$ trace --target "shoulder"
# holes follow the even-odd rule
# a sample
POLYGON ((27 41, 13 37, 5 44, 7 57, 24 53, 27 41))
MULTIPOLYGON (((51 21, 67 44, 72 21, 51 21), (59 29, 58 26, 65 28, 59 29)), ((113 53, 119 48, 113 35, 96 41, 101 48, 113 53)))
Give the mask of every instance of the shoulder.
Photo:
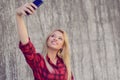
POLYGON ((44 60, 44 57, 42 53, 38 53, 37 51, 36 55, 38 55, 35 57, 38 57, 43 60, 44 60))

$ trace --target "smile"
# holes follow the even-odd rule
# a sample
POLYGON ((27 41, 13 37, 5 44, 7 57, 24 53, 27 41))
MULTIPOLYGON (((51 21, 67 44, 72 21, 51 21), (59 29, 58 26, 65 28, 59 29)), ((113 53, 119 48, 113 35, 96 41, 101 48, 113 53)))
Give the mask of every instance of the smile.
POLYGON ((54 45, 59 45, 54 41, 50 42, 54 45))

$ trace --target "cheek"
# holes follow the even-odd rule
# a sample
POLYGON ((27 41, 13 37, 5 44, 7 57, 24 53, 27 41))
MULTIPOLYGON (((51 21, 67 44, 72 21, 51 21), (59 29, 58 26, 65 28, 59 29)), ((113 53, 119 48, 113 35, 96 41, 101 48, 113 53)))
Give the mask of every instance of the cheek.
POLYGON ((60 42, 60 46, 61 48, 64 44, 64 42, 60 42))
POLYGON ((50 42, 52 39, 50 36, 47 41, 48 42, 50 42))

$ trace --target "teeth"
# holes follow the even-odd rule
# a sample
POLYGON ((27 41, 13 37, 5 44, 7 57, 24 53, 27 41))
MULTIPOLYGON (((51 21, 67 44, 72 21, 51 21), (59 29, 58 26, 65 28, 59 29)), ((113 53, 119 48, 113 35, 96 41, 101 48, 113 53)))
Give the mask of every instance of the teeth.
POLYGON ((56 46, 57 43, 53 41, 52 40, 52 44, 55 44, 56 46))

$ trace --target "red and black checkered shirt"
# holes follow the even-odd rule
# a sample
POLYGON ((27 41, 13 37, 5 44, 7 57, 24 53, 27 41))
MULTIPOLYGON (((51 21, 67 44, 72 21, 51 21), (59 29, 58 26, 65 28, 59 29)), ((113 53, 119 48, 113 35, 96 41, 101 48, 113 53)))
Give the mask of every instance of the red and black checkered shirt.
MULTIPOLYGON (((30 40, 30 39, 29 37, 29 41, 28 43, 24 45, 20 42, 19 43, 19 47, 23 53, 27 62, 31 68, 33 72, 34 76, 34 79, 37 80, 67 80, 67 72, 66 67, 62 59, 58 57, 57 63, 56 65, 51 62, 48 56, 46 56, 46 58, 48 62, 52 67, 55 71, 55 73, 50 73, 47 68, 45 62, 44 58, 40 53, 36 53, 35 47, 34 46, 30 40)), ((71 77, 72 79, 73 80, 73 76, 71 77)))

